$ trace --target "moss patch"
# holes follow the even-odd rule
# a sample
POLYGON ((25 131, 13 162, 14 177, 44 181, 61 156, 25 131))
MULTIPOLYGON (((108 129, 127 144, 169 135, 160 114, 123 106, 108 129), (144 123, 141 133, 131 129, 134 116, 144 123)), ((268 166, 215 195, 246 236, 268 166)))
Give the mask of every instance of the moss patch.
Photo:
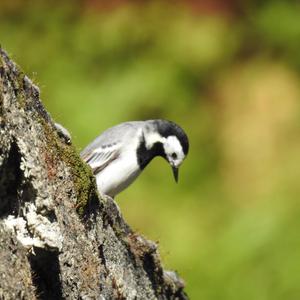
POLYGON ((4 120, 3 101, 3 79, 2 79, 4 76, 4 63, 1 54, 1 45, 0 47, 0 126, 3 122, 4 124, 4 120))
POLYGON ((76 152, 75 148, 71 145, 67 145, 62 142, 52 127, 41 117, 38 117, 45 131, 48 146, 55 151, 51 154, 54 155, 54 161, 63 160, 70 168, 75 189, 77 195, 76 210, 81 217, 83 216, 86 208, 90 200, 98 198, 95 179, 89 166, 84 163, 80 157, 76 152))
POLYGON ((17 83, 16 90, 16 95, 19 103, 22 108, 25 108, 26 104, 26 97, 24 87, 24 81, 25 73, 22 71, 20 71, 21 70, 18 65, 18 68, 19 72, 18 72, 17 76, 17 80, 15 82, 17 83))
POLYGON ((0 82, 0 126, 3 126, 5 124, 4 119, 3 101, 2 91, 1 80, 0 82))
POLYGON ((63 145, 61 149, 60 153, 63 159, 70 167, 73 178, 74 185, 77 195, 77 199, 76 208, 78 213, 82 216, 88 203, 91 198, 97 197, 97 192, 95 189, 96 184, 95 179, 90 168, 84 163, 76 152, 74 147, 69 145, 63 145))
POLYGON ((3 69, 4 65, 1 54, 1 46, 0 48, 0 69, 2 67, 3 69))

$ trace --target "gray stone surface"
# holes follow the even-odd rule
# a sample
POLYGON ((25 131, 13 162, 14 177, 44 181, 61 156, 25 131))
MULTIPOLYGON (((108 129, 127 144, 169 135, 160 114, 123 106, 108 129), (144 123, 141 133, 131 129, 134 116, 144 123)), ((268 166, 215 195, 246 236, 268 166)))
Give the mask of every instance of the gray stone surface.
POLYGON ((89 168, 80 158, 70 143, 69 136, 64 136, 64 129, 54 123, 39 99, 39 90, 12 60, 0 48, 0 299, 186 299, 183 281, 172 271, 163 271, 156 244, 134 233, 125 222, 115 202, 111 198, 100 199, 97 192, 94 179, 89 168))

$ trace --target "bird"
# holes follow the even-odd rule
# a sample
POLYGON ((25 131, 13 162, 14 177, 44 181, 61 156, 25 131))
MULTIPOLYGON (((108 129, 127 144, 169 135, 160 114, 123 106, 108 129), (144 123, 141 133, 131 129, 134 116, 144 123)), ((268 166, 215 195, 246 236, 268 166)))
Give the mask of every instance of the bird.
POLYGON ((81 158, 90 166, 96 179, 97 187, 100 195, 106 195, 113 198, 129 186, 141 173, 154 157, 161 156, 168 162, 172 169, 175 181, 178 182, 179 167, 187 156, 189 149, 189 141, 187 136, 183 129, 178 125, 171 121, 160 119, 153 120, 139 121, 133 121, 125 122, 110 128, 105 131, 89 144, 80 154, 81 158))

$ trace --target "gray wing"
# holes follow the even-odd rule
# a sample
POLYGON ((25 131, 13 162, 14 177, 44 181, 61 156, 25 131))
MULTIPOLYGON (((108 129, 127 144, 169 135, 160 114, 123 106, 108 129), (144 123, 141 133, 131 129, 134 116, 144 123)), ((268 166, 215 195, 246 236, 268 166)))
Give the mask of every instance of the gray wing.
POLYGON ((137 121, 133 122, 127 122, 108 129, 99 136, 83 150, 80 154, 83 160, 87 162, 91 167, 94 174, 101 172, 105 168, 113 161, 119 157, 121 152, 122 147, 127 144, 131 137, 134 137, 137 131, 140 127, 143 122, 141 121, 137 121))
POLYGON ((81 155, 82 159, 90 165, 93 171, 94 175, 95 175, 100 172, 105 168, 113 161, 119 157, 120 153, 120 142, 119 144, 115 144, 111 146, 103 148, 98 148, 93 150, 87 151, 86 151, 82 154, 81 155))

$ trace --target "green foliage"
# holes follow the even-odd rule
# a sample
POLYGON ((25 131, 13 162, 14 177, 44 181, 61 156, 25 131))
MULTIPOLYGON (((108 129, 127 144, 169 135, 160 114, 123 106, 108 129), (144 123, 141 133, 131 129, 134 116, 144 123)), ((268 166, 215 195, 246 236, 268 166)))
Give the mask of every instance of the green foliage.
POLYGON ((298 54, 300 46, 300 6, 299 2, 278 1, 276 2, 271 2, 265 5, 259 10, 255 14, 252 20, 255 32, 257 32, 258 40, 264 44, 266 48, 277 54, 278 53, 283 56, 292 64, 296 65, 299 70, 300 66, 300 59, 298 54))
MULTIPOLYGON (((125 5, 113 10, 94 12, 87 10, 81 13, 79 5, 52 5, 46 1, 36 1, 8 12, 2 9, 0 23, 1 44, 37 83, 41 87, 43 100, 52 117, 71 131, 74 144, 82 148, 103 130, 122 121, 137 119, 164 118, 178 122, 190 136, 191 151, 181 170, 179 185, 173 184, 170 170, 163 160, 154 160, 137 181, 117 199, 129 223, 147 237, 160 241, 160 249, 167 267, 177 269, 186 281, 188 294, 194 299, 299 299, 300 249, 298 234, 300 211, 298 202, 300 149, 299 132, 299 59, 300 41, 299 6, 295 1, 247 1, 248 10, 233 20, 219 15, 197 15, 184 8, 157 2, 145 5, 125 5)), ((90 184, 90 173, 77 161, 69 163, 77 165, 75 177, 83 173, 89 178, 84 191, 79 192, 80 206, 84 205, 90 184)), ((64 155, 73 150, 68 148, 64 155)))

